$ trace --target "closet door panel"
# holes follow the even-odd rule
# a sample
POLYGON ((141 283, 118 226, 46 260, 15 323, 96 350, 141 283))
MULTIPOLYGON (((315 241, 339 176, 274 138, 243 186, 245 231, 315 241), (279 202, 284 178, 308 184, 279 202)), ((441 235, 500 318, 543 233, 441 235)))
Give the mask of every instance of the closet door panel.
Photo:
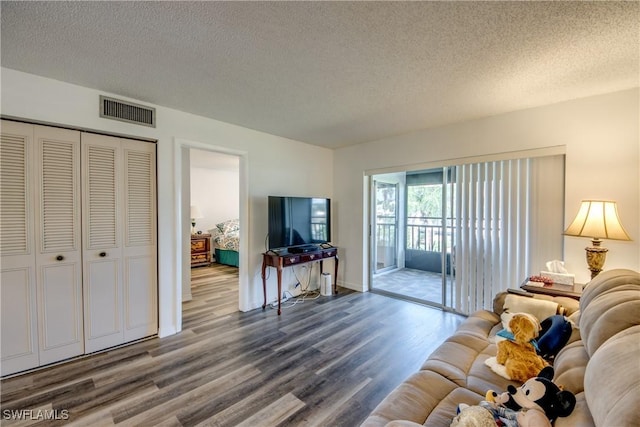
POLYGON ((125 342, 157 333, 157 268, 156 241, 157 237, 156 214, 156 159, 155 144, 129 140, 122 140, 124 167, 124 236, 123 259, 125 264, 124 285, 125 342))
POLYGON ((39 126, 35 126, 35 136, 37 156, 37 172, 36 222, 39 228, 36 241, 38 249, 36 258, 39 331, 40 364, 47 364, 84 353, 82 293, 80 221, 80 135, 78 131, 39 126))
POLYGON ((2 332, 1 336, 2 354, 2 376, 39 366, 35 280, 32 268, 3 268, 0 273, 1 293, 1 312, 2 332))
POLYGON ((123 331, 121 317, 122 296, 120 282, 120 264, 119 259, 104 259, 95 256, 94 259, 85 261, 84 282, 85 302, 85 351, 89 353, 123 343, 123 331))
POLYGON ((83 246, 83 278, 85 329, 85 352, 92 352, 123 343, 122 307, 123 303, 122 277, 121 222, 121 206, 118 179, 121 173, 121 161, 120 142, 118 138, 82 133, 81 159, 83 206, 82 226, 83 246))
POLYGON ((3 120, 0 138, 0 210, 2 214, 0 225, 0 251, 1 327, 1 374, 6 375, 39 366, 35 266, 35 249, 33 205, 33 129, 31 125, 3 120))
POLYGON ((156 272, 153 268, 154 262, 148 257, 127 257, 126 261, 124 289, 125 287, 125 341, 129 341, 145 337, 157 333, 157 319, 156 276, 156 272))
POLYGON ((39 268, 38 294, 39 299, 40 341, 40 364, 46 364, 83 354, 84 350, 82 299, 81 284, 78 278, 80 276, 79 263, 68 263, 60 265, 47 265, 39 268))

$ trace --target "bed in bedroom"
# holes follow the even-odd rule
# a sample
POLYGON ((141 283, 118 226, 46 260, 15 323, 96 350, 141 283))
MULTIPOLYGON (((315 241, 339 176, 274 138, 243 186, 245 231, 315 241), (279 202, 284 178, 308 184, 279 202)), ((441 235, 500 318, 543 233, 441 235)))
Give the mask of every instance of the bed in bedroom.
POLYGON ((233 219, 217 224, 214 229, 209 230, 212 242, 212 248, 217 263, 238 267, 239 265, 239 219, 233 219))

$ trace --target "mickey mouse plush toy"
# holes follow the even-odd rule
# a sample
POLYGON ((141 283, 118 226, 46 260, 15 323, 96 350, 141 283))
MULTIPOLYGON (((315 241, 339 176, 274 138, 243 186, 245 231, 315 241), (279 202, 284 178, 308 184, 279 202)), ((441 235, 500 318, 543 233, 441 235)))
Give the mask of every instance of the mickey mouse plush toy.
POLYGON ((529 379, 519 389, 509 384, 508 391, 500 394, 490 390, 486 393, 485 399, 477 405, 458 404, 458 413, 451 423, 450 427, 483 427, 487 426, 526 427, 551 427, 557 417, 565 417, 571 414, 576 404, 576 399, 573 393, 563 390, 551 381, 555 371, 549 366, 540 371, 539 376, 529 379))
POLYGON ((509 384, 508 391, 499 395, 490 392, 486 396, 493 394, 493 405, 498 406, 503 406, 517 412, 517 426, 522 427, 530 427, 551 426, 557 417, 565 417, 571 414, 576 404, 576 399, 572 392, 562 390, 552 382, 554 371, 552 367, 545 367, 537 377, 529 379, 519 389, 509 384))

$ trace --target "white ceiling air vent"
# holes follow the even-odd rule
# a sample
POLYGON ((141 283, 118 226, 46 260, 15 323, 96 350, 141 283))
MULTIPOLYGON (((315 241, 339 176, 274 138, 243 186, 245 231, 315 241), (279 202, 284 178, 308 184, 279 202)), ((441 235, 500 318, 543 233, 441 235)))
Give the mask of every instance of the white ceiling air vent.
POLYGON ((100 117, 122 121, 151 127, 155 127, 156 117, 155 108, 148 107, 107 97, 100 95, 100 117))

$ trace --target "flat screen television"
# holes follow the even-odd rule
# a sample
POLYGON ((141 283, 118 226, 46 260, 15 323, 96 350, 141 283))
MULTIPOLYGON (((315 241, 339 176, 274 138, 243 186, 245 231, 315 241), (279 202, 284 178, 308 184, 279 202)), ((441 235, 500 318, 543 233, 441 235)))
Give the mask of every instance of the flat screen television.
POLYGON ((317 245, 329 242, 331 238, 331 220, 330 199, 324 198, 268 196, 268 249, 277 249, 317 245))

